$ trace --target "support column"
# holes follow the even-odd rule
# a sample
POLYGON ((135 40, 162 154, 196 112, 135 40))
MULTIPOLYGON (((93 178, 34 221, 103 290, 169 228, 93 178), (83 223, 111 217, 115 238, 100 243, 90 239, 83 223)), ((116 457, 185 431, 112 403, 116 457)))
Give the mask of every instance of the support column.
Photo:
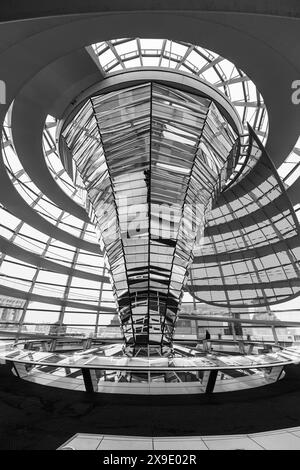
POLYGON ((216 380, 218 374, 218 370, 212 369, 214 370, 206 371, 204 372, 202 384, 204 386, 206 395, 207 394, 212 394, 215 386, 216 380))
POLYGON ((279 343, 277 334, 276 329, 276 328, 273 324, 272 329, 272 331, 275 343, 275 345, 278 345, 279 343))
POLYGON ((98 383, 95 370, 84 368, 81 369, 81 370, 85 386, 87 392, 91 393, 96 392, 97 392, 98 388, 98 383))

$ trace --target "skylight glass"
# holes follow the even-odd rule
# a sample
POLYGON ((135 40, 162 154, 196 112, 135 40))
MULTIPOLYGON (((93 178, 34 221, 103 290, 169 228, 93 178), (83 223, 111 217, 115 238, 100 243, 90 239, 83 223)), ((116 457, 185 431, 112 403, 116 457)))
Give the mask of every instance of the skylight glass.
POLYGON ((248 121, 257 133, 263 143, 267 141, 268 129, 268 117, 263 98, 250 78, 232 63, 218 54, 202 47, 183 42, 166 39, 134 38, 121 38, 91 45, 98 59, 100 68, 104 76, 129 69, 147 67, 168 68, 195 75, 217 88, 227 96, 236 106, 246 131, 248 121), (249 113, 249 105, 251 110, 249 113))

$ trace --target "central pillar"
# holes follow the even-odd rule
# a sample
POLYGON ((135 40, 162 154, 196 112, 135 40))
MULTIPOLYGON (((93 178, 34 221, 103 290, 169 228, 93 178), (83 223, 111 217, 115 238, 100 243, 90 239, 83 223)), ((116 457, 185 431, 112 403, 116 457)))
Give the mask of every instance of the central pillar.
POLYGON ((163 354, 170 354, 176 322, 190 266, 193 260, 193 248, 201 246, 206 212, 210 209, 216 188, 220 189, 226 178, 220 176, 225 167, 232 168, 235 155, 236 134, 211 99, 156 83, 150 82, 129 88, 90 97, 74 118, 65 127, 62 134, 64 144, 72 155, 76 168, 82 179, 88 197, 87 208, 91 219, 99 231, 99 241, 105 255, 122 328, 127 354, 135 355, 138 349, 159 346, 163 354))

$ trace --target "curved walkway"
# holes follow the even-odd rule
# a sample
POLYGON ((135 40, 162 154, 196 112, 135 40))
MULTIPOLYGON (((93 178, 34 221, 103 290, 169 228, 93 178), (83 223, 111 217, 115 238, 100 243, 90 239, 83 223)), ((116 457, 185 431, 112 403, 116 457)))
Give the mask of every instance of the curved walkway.
POLYGON ((184 436, 208 436, 257 433, 300 426, 300 366, 288 366, 286 378, 272 385, 255 389, 209 396, 170 397, 116 396, 97 394, 92 395, 47 387, 22 381, 11 374, 9 367, 2 365, 0 369, 0 414, 2 418, 0 426, 0 449, 30 450, 49 449, 56 449, 76 433, 103 434, 131 436, 179 437, 184 436))

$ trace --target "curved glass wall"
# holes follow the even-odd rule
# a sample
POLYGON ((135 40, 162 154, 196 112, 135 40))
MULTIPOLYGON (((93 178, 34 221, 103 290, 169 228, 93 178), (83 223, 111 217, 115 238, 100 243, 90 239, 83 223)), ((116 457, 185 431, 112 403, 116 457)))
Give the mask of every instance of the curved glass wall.
POLYGON ((247 161, 249 165, 248 171, 244 171, 243 177, 221 194, 215 206, 208 216, 203 246, 195 257, 191 272, 190 290, 198 299, 218 305, 226 305, 232 307, 250 305, 263 305, 281 302, 299 294, 300 289, 299 274, 299 259, 300 247, 298 219, 290 202, 282 182, 255 133, 250 130, 247 161))
MULTIPOLYGON (((15 329, 20 321, 24 325, 23 330, 35 331, 35 325, 30 323, 52 323, 56 320, 67 325, 71 334, 79 324, 78 331, 97 332, 112 319, 111 313, 104 311, 108 306, 114 313, 115 305, 107 271, 104 266, 103 256, 97 247, 97 237, 92 224, 87 224, 69 212, 64 211, 40 191, 38 181, 32 181, 24 169, 15 151, 11 133, 9 112, 3 131, 2 145, 7 171, 16 190, 26 204, 38 218, 34 220, 24 213, 24 219, 19 211, 14 214, 1 205, 0 237, 1 264, 0 293, 4 308, 7 297, 21 303, 18 312, 23 313, 14 324, 15 329)), ((157 40, 119 39, 93 46, 99 58, 99 63, 104 76, 134 67, 172 68, 196 75, 217 87, 233 102, 245 127, 249 121, 262 141, 267 137, 267 113, 261 96, 249 78, 233 64, 216 54, 203 48, 175 41, 157 40), (109 50, 113 54, 109 60, 109 50)), ((283 301, 298 292, 297 269, 293 256, 299 259, 297 236, 291 222, 286 227, 285 216, 290 220, 283 198, 278 197, 277 210, 283 213, 273 220, 282 226, 288 242, 280 241, 272 248, 268 245, 278 237, 268 227, 264 229, 261 221, 257 232, 257 222, 247 225, 247 237, 257 241, 256 257, 260 259, 279 249, 273 271, 265 259, 254 268, 261 273, 254 278, 269 282, 285 278, 287 284, 279 289, 266 291, 274 301, 283 301), (292 253, 292 262, 285 257, 286 245, 292 253)), ((44 155, 56 184, 60 186, 73 201, 83 207, 86 195, 78 173, 75 186, 62 166, 56 145, 56 120, 48 115, 45 125, 43 140, 44 155)), ((217 254, 221 243, 223 247, 219 257, 225 256, 223 243, 230 248, 230 267, 228 259, 224 267, 225 276, 231 271, 231 283, 237 273, 240 277, 245 274, 237 263, 233 268, 234 257, 240 246, 246 256, 250 245, 241 234, 241 228, 233 230, 231 226, 229 231, 219 234, 212 232, 205 238, 204 249, 208 256, 217 254)), ((245 205, 247 213, 256 212, 254 203, 248 200, 246 195, 237 201, 225 202, 213 211, 215 221, 221 224, 234 223, 227 211, 237 207, 237 214, 244 216, 241 204, 245 205)), ((286 186, 292 184, 299 176, 299 142, 278 171, 286 186)), ((204 306, 185 292, 182 309, 188 304, 203 311, 204 306)), ((244 164, 244 173, 237 172, 234 176, 234 186, 250 171, 250 160, 244 164)), ((244 296, 247 304, 251 304, 249 293, 240 294, 232 305, 237 305, 240 298, 244 296)), ((248 154, 247 141, 241 149, 245 161, 248 154)), ((253 167, 258 159, 251 155, 253 167)), ((255 291, 262 303, 261 291, 255 291)), ((6 319, 1 317, 0 322, 5 325, 6 319)), ((300 209, 296 207, 296 213, 300 216, 300 209)), ((209 230, 213 226, 208 218, 209 230)), ((247 258, 247 270, 251 266, 247 258)))

